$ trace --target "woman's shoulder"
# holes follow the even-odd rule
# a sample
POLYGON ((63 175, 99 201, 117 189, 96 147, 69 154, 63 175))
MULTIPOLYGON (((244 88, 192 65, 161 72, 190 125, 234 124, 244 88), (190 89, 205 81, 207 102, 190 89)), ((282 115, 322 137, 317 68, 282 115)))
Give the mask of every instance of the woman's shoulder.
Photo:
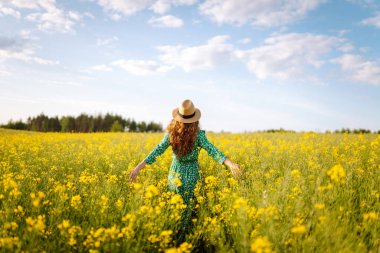
POLYGON ((201 129, 198 131, 197 138, 204 138, 205 136, 205 130, 201 129))

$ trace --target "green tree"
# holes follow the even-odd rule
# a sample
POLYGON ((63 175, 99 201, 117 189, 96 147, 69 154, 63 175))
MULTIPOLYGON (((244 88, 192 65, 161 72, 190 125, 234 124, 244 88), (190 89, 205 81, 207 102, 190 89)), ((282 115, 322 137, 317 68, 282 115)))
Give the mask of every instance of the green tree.
POLYGON ((129 127, 129 131, 131 132, 135 132, 137 129, 137 124, 135 120, 132 120, 130 123, 129 127))
POLYGON ((111 132, 121 132, 123 131, 123 127, 119 122, 117 119, 116 121, 114 121, 111 127, 111 132))
POLYGON ((139 122, 137 125, 137 128, 139 132, 146 132, 147 130, 147 125, 145 121, 141 121, 143 122, 139 122))

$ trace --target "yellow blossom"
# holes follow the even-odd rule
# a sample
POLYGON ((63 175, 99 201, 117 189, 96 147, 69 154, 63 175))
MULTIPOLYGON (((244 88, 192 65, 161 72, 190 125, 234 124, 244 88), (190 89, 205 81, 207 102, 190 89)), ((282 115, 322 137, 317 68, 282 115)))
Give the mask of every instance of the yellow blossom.
POLYGON ((330 176, 331 180, 339 183, 344 184, 345 182, 346 173, 343 167, 339 164, 332 167, 331 169, 327 171, 327 175, 330 176))
POLYGON ((72 197, 71 200, 71 205, 74 209, 78 209, 81 204, 81 197, 80 195, 76 195, 72 197))
POLYGON ((291 232, 295 234, 305 234, 307 231, 305 225, 297 225, 291 228, 291 232))
POLYGON ((320 210, 324 209, 325 208, 325 204, 321 203, 317 203, 314 205, 315 209, 320 210))
POLYGON ((146 189, 145 194, 145 198, 149 199, 157 195, 158 195, 159 192, 157 187, 153 185, 149 185, 146 189))
POLYGON ((45 216, 43 215, 38 215, 38 218, 28 217, 25 219, 27 226, 28 231, 31 232, 35 231, 38 233, 43 234, 45 231, 45 216))
POLYGON ((372 212, 367 213, 363 214, 363 216, 364 220, 376 220, 378 219, 378 215, 377 213, 372 211, 372 212))
POLYGON ((182 181, 178 178, 174 178, 173 181, 176 185, 178 187, 180 187, 182 185, 182 181))
POLYGON ((251 251, 257 253, 270 253, 275 251, 272 251, 271 244, 267 237, 266 236, 262 236, 257 238, 252 242, 251 247, 251 251))

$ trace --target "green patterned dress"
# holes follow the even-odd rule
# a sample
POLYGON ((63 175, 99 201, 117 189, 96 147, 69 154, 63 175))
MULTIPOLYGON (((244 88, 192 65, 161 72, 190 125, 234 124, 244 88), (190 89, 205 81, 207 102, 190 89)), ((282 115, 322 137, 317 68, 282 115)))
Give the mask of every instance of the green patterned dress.
MULTIPOLYGON (((206 150, 208 154, 216 160, 221 165, 227 157, 210 142, 208 141, 204 130, 200 130, 196 137, 194 146, 191 152, 180 158, 173 152, 173 160, 170 167, 168 178, 168 189, 180 194, 188 207, 184 212, 181 219, 182 220, 181 229, 179 235, 179 240, 184 241, 185 234, 188 233, 191 225, 191 220, 197 200, 194 195, 194 189, 199 178, 199 170, 198 157, 202 148, 206 150), (182 181, 182 185, 178 187, 175 180, 177 178, 182 181)), ((164 153, 170 144, 170 137, 168 132, 166 132, 162 140, 148 156, 143 160, 148 164, 154 163, 157 157, 164 153)))

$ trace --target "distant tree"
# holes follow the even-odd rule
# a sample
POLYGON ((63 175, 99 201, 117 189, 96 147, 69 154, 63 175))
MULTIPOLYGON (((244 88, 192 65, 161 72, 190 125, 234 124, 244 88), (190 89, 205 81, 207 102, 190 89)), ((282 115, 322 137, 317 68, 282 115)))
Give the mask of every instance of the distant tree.
POLYGON ((46 131, 50 131, 57 132, 61 131, 61 127, 60 122, 58 118, 58 116, 50 118, 48 120, 48 130, 46 131))
POLYGON ((282 128, 278 129, 273 129, 265 130, 262 132, 275 133, 295 133, 295 131, 293 130, 286 130, 282 128))
POLYGON ((340 130, 335 130, 334 133, 342 133, 351 134, 349 133, 358 134, 364 134, 371 133, 371 130, 361 128, 357 129, 354 129, 352 130, 348 128, 343 128, 340 130))
POLYGON ((115 120, 111 127, 111 132, 122 132, 124 128, 123 127, 119 122, 118 120, 115 120))
POLYGON ((137 131, 137 125, 136 121, 132 120, 130 124, 129 129, 130 132, 134 132, 137 131))
POLYGON ((89 118, 87 114, 83 113, 81 113, 75 120, 75 131, 78 132, 89 132, 89 118))
POLYGON ((137 131, 141 132, 145 132, 147 129, 147 125, 145 121, 142 121, 138 123, 137 126, 137 131))
POLYGON ((48 116, 47 116, 42 113, 36 117, 30 118, 30 122, 29 120, 30 126, 29 124, 28 128, 34 131, 40 131, 45 132, 49 131, 49 120, 48 116))
POLYGON ((21 130, 27 130, 28 128, 27 124, 22 122, 22 120, 21 119, 17 121, 14 122, 11 118, 11 120, 9 120, 7 124, 3 125, 0 126, 1 127, 10 129, 21 130))
POLYGON ((61 132, 69 132, 69 121, 68 117, 64 116, 62 118, 61 116, 60 122, 61 128, 61 132))
POLYGON ((104 131, 103 128, 103 118, 101 114, 100 114, 94 118, 94 131, 96 132, 100 132, 104 131))
POLYGON ((146 131, 149 132, 157 132, 162 131, 162 125, 154 122, 152 121, 150 122, 149 122, 146 128, 146 131))
POLYGON ((112 125, 114 121, 114 119, 112 115, 108 113, 107 113, 104 118, 103 123, 103 131, 109 132, 111 129, 112 125))
POLYGON ((359 129, 354 129, 352 132, 356 134, 360 134, 371 133, 371 131, 367 129, 363 129, 361 128, 359 129))
POLYGON ((91 116, 89 118, 89 127, 88 131, 90 132, 94 132, 94 118, 95 117, 91 116))
POLYGON ((61 131, 64 132, 70 132, 75 131, 75 118, 71 116, 64 116, 60 118, 61 131))

